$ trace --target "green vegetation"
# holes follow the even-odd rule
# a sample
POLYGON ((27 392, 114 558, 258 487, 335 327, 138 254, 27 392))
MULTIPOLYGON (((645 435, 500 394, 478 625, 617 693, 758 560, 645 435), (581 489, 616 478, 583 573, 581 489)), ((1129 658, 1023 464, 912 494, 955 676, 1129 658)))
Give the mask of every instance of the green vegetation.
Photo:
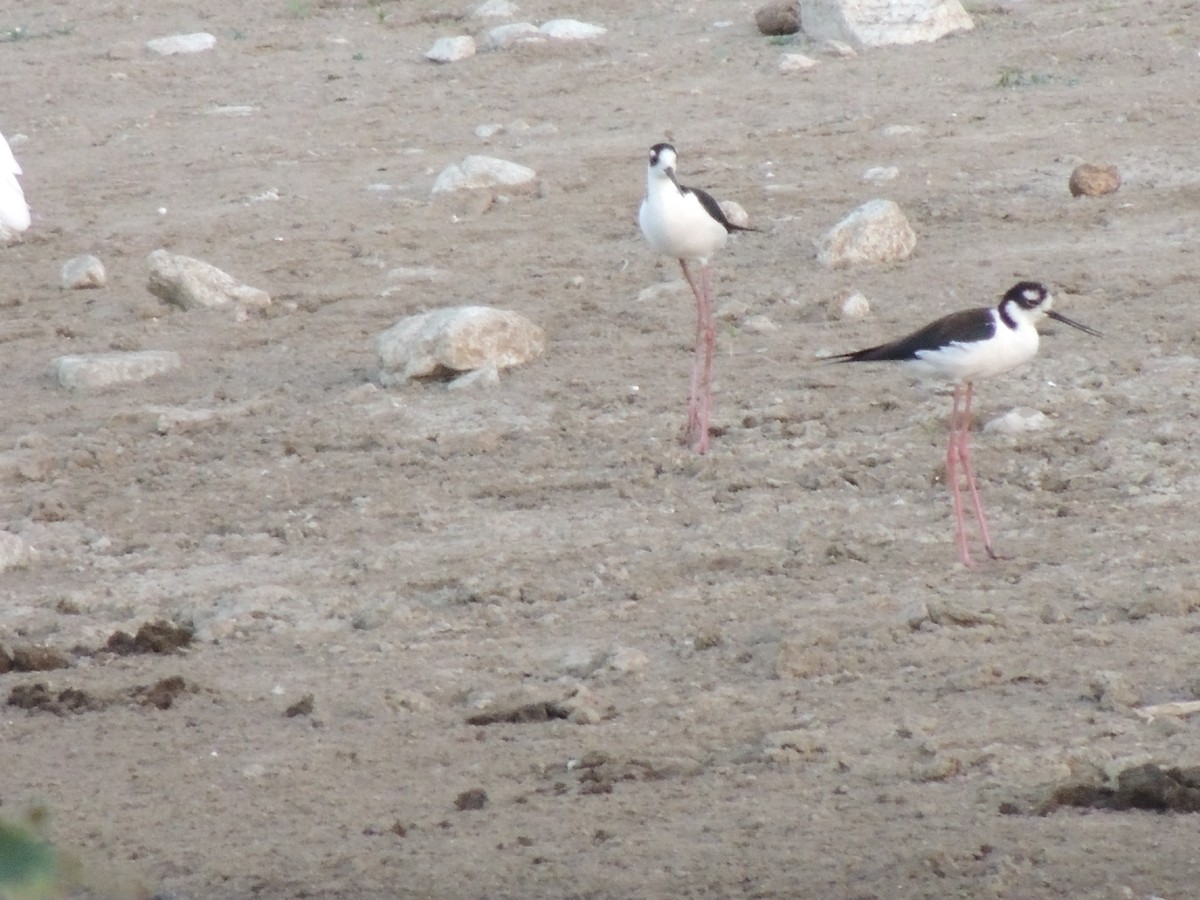
POLYGON ((1001 69, 997 82, 997 86, 1003 88, 1009 88, 1046 85, 1058 80, 1053 75, 1042 73, 1030 73, 1014 67, 1006 67, 1001 69))
POLYGON ((58 855, 49 844, 37 835, 37 828, 44 817, 44 810, 31 812, 28 824, 20 824, 0 819, 0 896, 6 900, 40 900, 61 895, 62 868, 58 855))

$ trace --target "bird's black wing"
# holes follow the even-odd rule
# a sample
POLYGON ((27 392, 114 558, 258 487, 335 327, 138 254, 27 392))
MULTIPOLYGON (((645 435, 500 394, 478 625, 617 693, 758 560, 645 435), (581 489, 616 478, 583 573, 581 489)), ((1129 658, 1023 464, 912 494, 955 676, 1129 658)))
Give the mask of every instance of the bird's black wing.
POLYGON ((737 231, 757 231, 757 228, 736 225, 728 220, 716 199, 701 188, 682 187, 683 193, 691 193, 695 195, 707 213, 730 233, 737 231))
POLYGON ((844 362, 889 361, 901 361, 917 359, 919 351, 934 351, 956 342, 973 342, 985 340, 994 336, 996 325, 992 307, 982 307, 949 314, 900 339, 873 347, 832 356, 830 360, 844 362))

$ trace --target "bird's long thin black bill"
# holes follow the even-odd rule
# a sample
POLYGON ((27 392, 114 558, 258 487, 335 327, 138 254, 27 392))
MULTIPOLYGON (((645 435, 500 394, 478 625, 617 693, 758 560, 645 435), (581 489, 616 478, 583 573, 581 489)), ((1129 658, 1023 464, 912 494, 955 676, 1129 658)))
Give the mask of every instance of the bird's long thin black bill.
POLYGON ((1048 317, 1055 320, 1082 331, 1090 335, 1098 337, 1102 337, 1101 333, 1083 324, 1073 320, 1055 311, 1051 310, 1046 313, 1048 317))

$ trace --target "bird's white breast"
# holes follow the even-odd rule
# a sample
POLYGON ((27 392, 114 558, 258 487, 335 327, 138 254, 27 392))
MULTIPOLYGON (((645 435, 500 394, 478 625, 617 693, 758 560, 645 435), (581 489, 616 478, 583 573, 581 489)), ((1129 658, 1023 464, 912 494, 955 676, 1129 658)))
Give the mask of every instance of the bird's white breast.
POLYGON ((23 232, 30 226, 29 209, 17 177, 22 171, 4 137, 0 134, 0 231, 6 229, 16 232, 23 232))
POLYGON ((651 179, 639 213, 639 224, 646 239, 657 251, 674 258, 688 260, 704 260, 725 244, 728 236, 725 227, 711 217, 694 194, 681 192, 668 178, 651 179))

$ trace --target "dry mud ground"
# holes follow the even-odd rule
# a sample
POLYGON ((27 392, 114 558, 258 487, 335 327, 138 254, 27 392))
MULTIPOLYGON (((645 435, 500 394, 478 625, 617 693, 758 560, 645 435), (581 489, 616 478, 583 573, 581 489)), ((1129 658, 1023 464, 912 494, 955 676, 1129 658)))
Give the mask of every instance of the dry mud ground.
POLYGON ((780 45, 755 33, 752 3, 521 2, 523 19, 574 17, 608 26, 597 43, 488 53, 442 68, 420 58, 436 38, 485 28, 428 4, 73 2, 6 3, 0 25, 25 29, 1 47, 5 134, 16 135, 35 227, 3 252, 3 525, 37 550, 30 564, 2 573, 0 644, 58 648, 71 668, 0 676, 0 696, 82 691, 82 712, 3 708, 0 816, 48 810, 47 835, 83 863, 81 894, 177 897, 838 897, 1196 897, 1198 821, 1187 815, 1041 808, 1053 786, 1139 761, 1200 763, 1196 719, 1142 719, 1129 708, 1200 694, 1197 428, 1198 3, 1010 2, 975 4, 976 31, 936 43, 821 60, 809 74, 779 75, 780 45), (819 355, 873 343, 955 308, 987 303, 1025 276, 1050 282, 1064 312, 1104 331, 1104 340, 1050 327, 1036 363, 978 389, 978 422, 1020 407, 1044 412, 1047 428, 1015 435, 975 431, 975 459, 1002 562, 959 566, 940 467, 949 398, 888 368, 825 366, 819 355), (669 135, 680 147, 682 178, 742 203, 764 232, 735 240, 717 259, 722 316, 713 450, 701 459, 680 446, 694 310, 672 262, 654 259, 635 229, 647 147, 669 135), (467 301, 518 309, 547 329, 548 352, 489 390, 377 386, 372 337, 406 314, 467 301), (275 296, 267 315, 172 311, 146 292, 146 254, 160 246, 209 261, 275 296), (897 200, 920 237, 915 257, 897 266, 831 271, 818 267, 812 242, 862 201, 897 200), (68 393, 47 374, 58 354, 162 348, 183 354, 182 372, 102 393, 68 393), (512 159, 539 171, 541 191, 493 203, 429 200, 435 174, 472 152, 512 159), (181 654, 88 653, 157 618, 193 626, 197 637, 181 654), (1066 177, 1081 159, 1118 164, 1123 188, 1101 199, 1071 199, 1066 177), (105 290, 60 292, 58 267, 83 251, 100 255, 111 273, 105 290), (211 53, 154 59, 144 40, 201 29, 218 36, 211 53), (853 289, 872 300, 871 318, 839 322, 828 305, 853 289), (516 701, 544 713, 542 721, 470 725, 516 701), (185 686, 163 710, 135 690, 173 677, 185 686), (158 430, 162 409, 214 413, 158 430), (899 178, 880 186, 862 180, 870 166, 898 166, 899 178), (387 276, 397 266, 442 270, 415 283, 387 276), (473 130, 487 122, 507 129, 485 142, 473 130), (310 693, 311 712, 284 715, 310 693))

